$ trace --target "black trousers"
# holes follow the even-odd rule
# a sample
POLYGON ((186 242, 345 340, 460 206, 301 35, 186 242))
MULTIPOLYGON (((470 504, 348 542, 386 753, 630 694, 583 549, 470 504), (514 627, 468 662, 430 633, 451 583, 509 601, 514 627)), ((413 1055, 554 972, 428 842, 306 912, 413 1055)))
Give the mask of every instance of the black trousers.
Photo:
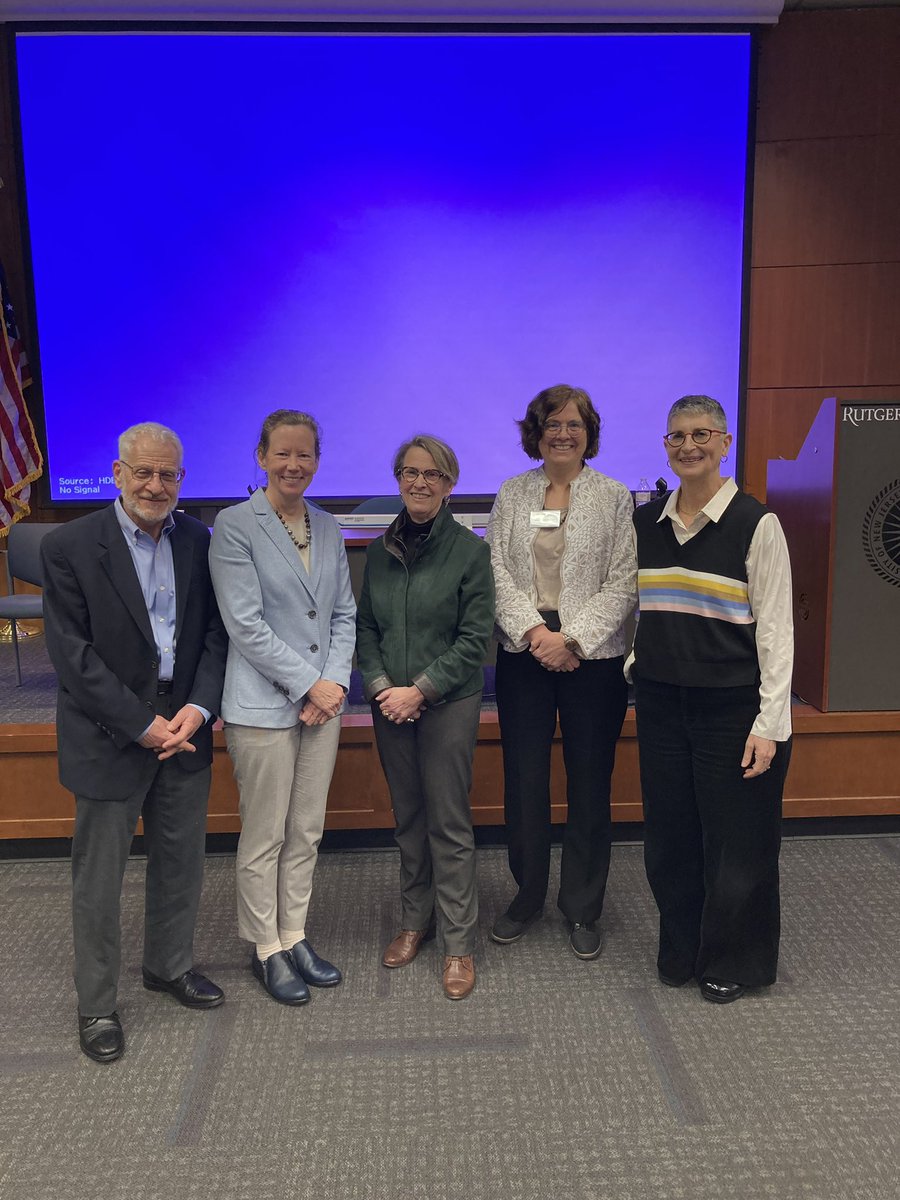
POLYGON ((551 837, 550 790, 551 746, 559 717, 567 782, 568 817, 563 842, 558 907, 571 922, 587 923, 601 915, 609 867, 611 843, 610 786, 617 744, 628 702, 622 659, 584 660, 573 673, 547 671, 527 651, 514 654, 498 649, 496 687, 504 767, 504 804, 510 868, 519 890, 508 910, 515 920, 525 920, 542 908, 548 887, 551 837))
POLYGON ((759 708, 758 687, 720 688, 680 687, 644 679, 635 671, 636 712, 644 815, 644 845, 647 876, 660 913, 658 966, 661 973, 675 980, 709 977, 751 986, 771 985, 776 976, 780 930, 779 859, 782 797, 792 742, 779 743, 769 771, 746 781, 740 764, 744 746, 759 708))
MULTIPOLYGON (((75 980, 80 1015, 105 1017, 115 1009, 121 957, 121 893, 126 866, 138 818, 143 817, 146 855, 143 966, 163 979, 173 979, 193 966, 193 936, 200 900, 204 867, 207 805, 211 774, 210 767, 192 772, 181 769, 176 756, 161 763, 152 763, 145 781, 132 793, 119 800, 98 800, 76 793, 76 816, 72 849, 73 923, 75 958, 75 980)), ((166 717, 173 715, 171 697, 158 697, 157 711, 166 717)))

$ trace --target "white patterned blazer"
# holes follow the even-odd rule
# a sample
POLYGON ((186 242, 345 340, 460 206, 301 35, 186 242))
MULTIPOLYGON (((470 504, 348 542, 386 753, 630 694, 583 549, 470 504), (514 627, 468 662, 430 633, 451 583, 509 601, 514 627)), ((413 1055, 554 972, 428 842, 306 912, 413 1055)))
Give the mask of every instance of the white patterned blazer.
MULTIPOLYGON (((563 631, 577 641, 586 659, 612 658, 625 653, 624 623, 636 604, 636 561, 632 528, 633 500, 626 486, 586 466, 572 482, 566 526, 566 545, 561 565, 560 618, 563 631)), ((540 466, 505 481, 497 495, 485 536, 490 545, 496 592, 496 634, 505 651, 518 652, 527 648, 524 633, 543 621, 536 607, 533 544, 537 530, 530 525, 530 512, 543 508, 545 491, 551 482, 540 466)))

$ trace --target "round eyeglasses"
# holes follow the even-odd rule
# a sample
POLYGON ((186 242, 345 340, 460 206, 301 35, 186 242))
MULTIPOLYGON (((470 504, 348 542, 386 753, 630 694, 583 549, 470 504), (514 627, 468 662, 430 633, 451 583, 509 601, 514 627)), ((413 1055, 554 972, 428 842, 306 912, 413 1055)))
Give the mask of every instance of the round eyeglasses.
POLYGON ((725 431, 703 428, 699 428, 687 433, 680 431, 675 431, 664 435, 665 442, 672 448, 680 448, 688 436, 696 446, 705 445, 715 433, 725 437, 725 431))
POLYGON ((412 467, 402 467, 397 472, 397 478, 409 483, 414 483, 420 475, 423 477, 428 484, 433 485, 448 477, 445 473, 435 468, 431 468, 422 470, 412 467))

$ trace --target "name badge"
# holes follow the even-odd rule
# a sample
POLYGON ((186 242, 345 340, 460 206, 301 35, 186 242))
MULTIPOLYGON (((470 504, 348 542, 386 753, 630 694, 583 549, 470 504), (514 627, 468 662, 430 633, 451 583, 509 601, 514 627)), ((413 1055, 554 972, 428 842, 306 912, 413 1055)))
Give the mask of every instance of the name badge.
POLYGON ((561 524, 561 510, 545 510, 532 510, 530 516, 530 526, 533 528, 558 528, 561 524))

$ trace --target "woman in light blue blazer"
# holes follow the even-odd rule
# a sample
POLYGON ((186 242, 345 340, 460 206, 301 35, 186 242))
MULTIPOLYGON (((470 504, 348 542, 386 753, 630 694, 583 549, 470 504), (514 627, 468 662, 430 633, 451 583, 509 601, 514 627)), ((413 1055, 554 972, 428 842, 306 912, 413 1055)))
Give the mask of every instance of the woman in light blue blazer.
POLYGON ((317 955, 306 936, 305 926, 327 798, 340 738, 340 716, 349 682, 355 635, 355 608, 342 533, 333 517, 303 499, 314 476, 320 459, 320 429, 312 416, 293 410, 277 410, 264 419, 256 456, 268 482, 245 502, 222 511, 216 520, 209 557, 213 584, 230 641, 222 706, 226 740, 240 793, 241 832, 236 867, 239 935, 255 944, 250 967, 268 993, 279 1002, 297 1006, 310 1000, 309 986, 329 987, 341 982, 341 971, 317 955))

